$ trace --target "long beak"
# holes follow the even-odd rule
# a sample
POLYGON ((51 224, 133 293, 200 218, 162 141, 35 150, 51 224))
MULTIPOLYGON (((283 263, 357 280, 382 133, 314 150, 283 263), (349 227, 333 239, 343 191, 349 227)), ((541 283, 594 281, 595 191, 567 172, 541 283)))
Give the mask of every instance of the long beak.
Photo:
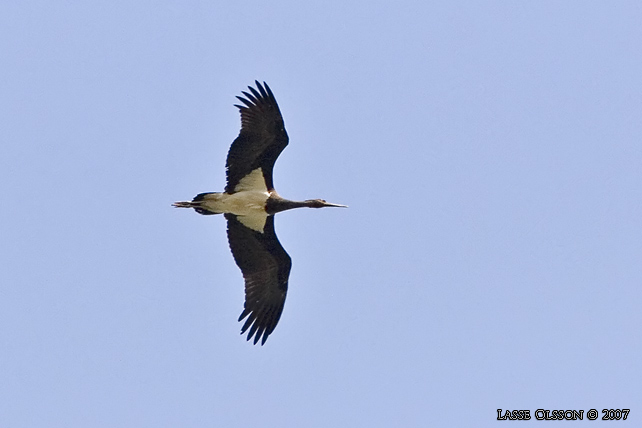
POLYGON ((346 208, 349 206, 345 205, 329 203, 325 202, 324 205, 324 207, 342 207, 346 208))

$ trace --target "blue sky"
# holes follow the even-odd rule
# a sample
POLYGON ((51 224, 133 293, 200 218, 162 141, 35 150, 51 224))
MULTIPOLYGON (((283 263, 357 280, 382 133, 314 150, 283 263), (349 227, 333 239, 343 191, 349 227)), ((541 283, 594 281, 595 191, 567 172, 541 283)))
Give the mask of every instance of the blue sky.
POLYGON ((496 409, 574 409, 631 408, 628 426, 640 421, 642 269, 642 7, 638 1, 439 2, 429 1, 59 2, 24 1, 0 5, 0 186, 3 202, 0 206, 0 419, 6 427, 288 427, 491 426, 498 423, 496 409), (224 158, 240 124, 234 97, 259 78, 274 89, 291 141, 277 163, 274 182, 281 195, 293 199, 321 198, 351 206, 348 210, 298 210, 279 214, 275 222, 279 238, 294 260, 288 297, 281 322, 264 347, 252 346, 239 335, 244 283, 227 246, 224 219, 171 208, 170 203, 224 187, 224 158))

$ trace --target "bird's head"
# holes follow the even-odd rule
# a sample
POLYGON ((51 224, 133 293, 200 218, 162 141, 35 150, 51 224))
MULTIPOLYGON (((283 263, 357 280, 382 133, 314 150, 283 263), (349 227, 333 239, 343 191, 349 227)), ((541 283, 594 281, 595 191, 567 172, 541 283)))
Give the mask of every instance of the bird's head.
POLYGON ((334 207, 346 207, 347 209, 347 205, 335 204, 329 203, 322 199, 313 199, 311 200, 306 200, 305 202, 306 206, 310 207, 311 208, 334 207))

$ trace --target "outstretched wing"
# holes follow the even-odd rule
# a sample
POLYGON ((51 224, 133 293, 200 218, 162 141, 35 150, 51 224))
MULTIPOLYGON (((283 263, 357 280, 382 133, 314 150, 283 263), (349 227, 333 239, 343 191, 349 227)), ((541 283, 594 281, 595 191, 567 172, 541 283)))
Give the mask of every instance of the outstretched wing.
POLYGON ((233 256, 245 279, 245 304, 239 322, 248 317, 241 330, 241 335, 249 329, 247 340, 254 338, 254 345, 260 341, 262 346, 274 330, 281 316, 285 302, 291 265, 291 259, 278 240, 274 230, 274 216, 267 216, 262 233, 246 226, 241 222, 250 223, 244 217, 231 214, 225 214, 228 224, 228 239, 233 256))
POLYGON ((227 178, 226 193, 234 193, 241 179, 260 167, 268 190, 273 190, 272 170, 276 160, 288 143, 288 137, 281 114, 273 93, 265 82, 261 85, 258 81, 255 81, 257 89, 248 86, 250 93, 242 92, 245 97, 236 97, 245 105, 234 105, 240 109, 241 119, 241 128, 239 136, 234 140, 228 153, 226 164, 227 178))

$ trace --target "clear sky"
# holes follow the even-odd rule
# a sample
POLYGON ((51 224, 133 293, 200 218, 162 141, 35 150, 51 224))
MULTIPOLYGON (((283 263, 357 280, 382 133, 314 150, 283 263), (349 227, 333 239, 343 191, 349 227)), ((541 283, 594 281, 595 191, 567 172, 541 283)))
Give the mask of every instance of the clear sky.
POLYGON ((0 426, 13 428, 56 427, 482 427, 519 422, 497 422, 497 409, 530 409, 533 425, 535 409, 631 409, 627 426, 641 426, 642 398, 642 4, 638 1, 247 1, 192 1, 2 2, 0 9, 0 426), (223 189, 225 155, 240 126, 235 97, 257 78, 271 85, 284 115, 291 142, 276 164, 275 184, 281 195, 293 199, 321 198, 351 206, 347 209, 299 210, 278 214, 275 229, 293 259, 288 298, 280 323, 263 348, 246 343, 237 320, 243 305, 243 279, 228 250, 224 218, 171 208, 172 202, 223 189))

